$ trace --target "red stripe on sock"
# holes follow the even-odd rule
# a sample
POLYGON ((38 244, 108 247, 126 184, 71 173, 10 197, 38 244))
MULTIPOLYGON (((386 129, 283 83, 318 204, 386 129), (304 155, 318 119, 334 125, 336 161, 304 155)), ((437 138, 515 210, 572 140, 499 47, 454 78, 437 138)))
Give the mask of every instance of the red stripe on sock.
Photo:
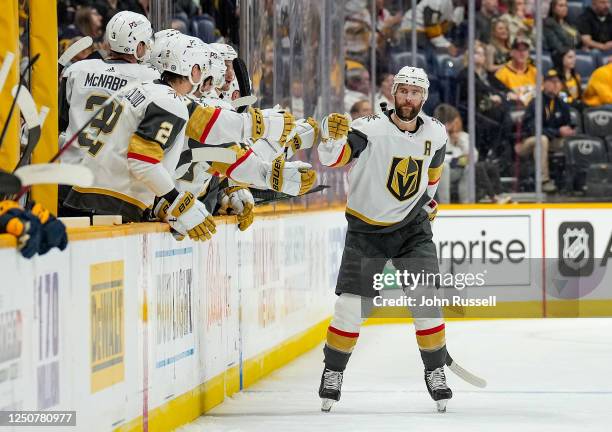
POLYGON ((357 338, 359 335, 359 333, 346 332, 335 328, 329 325, 328 330, 331 332, 341 336, 352 338, 357 338))
POLYGON ((429 181, 428 184, 429 185, 434 185, 439 182, 440 178, 436 179, 438 180, 433 181, 429 181))
POLYGON ((423 336, 433 334, 442 331, 445 327, 445 323, 433 328, 421 330, 416 330, 416 335, 421 336, 423 336))
POLYGON ((226 175, 227 177, 231 177, 231 175, 235 168, 236 168, 241 164, 253 153, 252 149, 250 149, 241 157, 226 170, 226 175))
POLYGON ((143 155, 136 153, 128 152, 126 157, 153 164, 155 164, 159 163, 159 160, 143 155))
POLYGON ((200 143, 205 143, 205 141, 209 133, 220 114, 221 110, 220 108, 216 108, 211 118, 211 119, 205 128, 200 138, 200 143))

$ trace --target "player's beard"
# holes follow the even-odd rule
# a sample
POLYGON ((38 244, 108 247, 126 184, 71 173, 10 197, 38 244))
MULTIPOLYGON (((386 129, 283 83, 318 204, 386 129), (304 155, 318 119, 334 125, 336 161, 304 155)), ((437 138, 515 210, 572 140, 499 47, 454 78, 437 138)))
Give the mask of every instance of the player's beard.
POLYGON ((409 122, 413 120, 417 115, 420 111, 423 103, 422 101, 417 107, 412 107, 409 103, 405 103, 402 105, 395 104, 395 112, 399 119, 405 122, 409 122))

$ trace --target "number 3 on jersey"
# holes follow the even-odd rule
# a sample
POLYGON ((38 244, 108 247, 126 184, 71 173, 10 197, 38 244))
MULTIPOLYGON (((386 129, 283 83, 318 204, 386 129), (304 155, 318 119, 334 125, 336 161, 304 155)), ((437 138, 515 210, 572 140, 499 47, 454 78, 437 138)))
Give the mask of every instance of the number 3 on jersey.
MULTIPOLYGON (((99 140, 99 134, 110 134, 113 130, 123 110, 123 106, 114 101, 104 107, 100 113, 90 121, 89 126, 80 133, 78 139, 80 147, 88 149, 89 153, 93 156, 97 154, 104 144, 104 142, 99 140)), ((92 111, 97 110, 105 103, 108 98, 107 96, 93 94, 87 99, 85 107, 86 111, 92 111)))

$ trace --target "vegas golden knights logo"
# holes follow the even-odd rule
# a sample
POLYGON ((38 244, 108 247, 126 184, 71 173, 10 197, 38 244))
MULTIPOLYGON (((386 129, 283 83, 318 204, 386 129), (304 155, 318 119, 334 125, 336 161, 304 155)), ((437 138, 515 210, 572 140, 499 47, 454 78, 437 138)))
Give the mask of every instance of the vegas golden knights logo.
POLYGON ((394 157, 392 161, 387 182, 387 187, 391 194, 400 201, 405 201, 412 197, 418 192, 420 184, 423 163, 423 159, 416 159, 412 157, 404 158, 394 157))

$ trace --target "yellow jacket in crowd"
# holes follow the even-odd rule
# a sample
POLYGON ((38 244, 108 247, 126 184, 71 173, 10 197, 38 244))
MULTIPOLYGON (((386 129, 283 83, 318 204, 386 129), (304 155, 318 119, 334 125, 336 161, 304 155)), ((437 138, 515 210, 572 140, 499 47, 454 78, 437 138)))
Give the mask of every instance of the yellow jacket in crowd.
POLYGON ((612 104, 612 62, 611 62, 595 70, 591 76, 583 96, 583 100, 586 105, 593 106, 598 106, 608 104, 612 104))

